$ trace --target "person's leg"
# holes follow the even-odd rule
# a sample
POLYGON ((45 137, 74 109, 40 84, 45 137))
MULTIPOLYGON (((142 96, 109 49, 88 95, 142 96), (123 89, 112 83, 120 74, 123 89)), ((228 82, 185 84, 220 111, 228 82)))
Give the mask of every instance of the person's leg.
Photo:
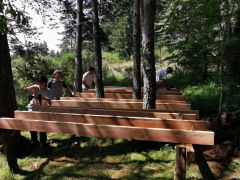
POLYGON ((46 140, 47 142, 47 136, 46 132, 40 132, 39 134, 40 138, 39 136, 40 142, 43 147, 47 145, 46 140))
POLYGON ((31 138, 31 142, 34 144, 37 144, 38 143, 37 132, 33 131, 30 131, 31 138))

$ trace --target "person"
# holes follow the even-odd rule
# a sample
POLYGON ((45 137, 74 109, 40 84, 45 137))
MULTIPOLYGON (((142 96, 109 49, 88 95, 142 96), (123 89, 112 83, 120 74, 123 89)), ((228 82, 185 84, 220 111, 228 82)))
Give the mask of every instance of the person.
POLYGON ((59 70, 55 70, 53 73, 53 78, 55 78, 48 83, 48 87, 52 92, 54 101, 55 100, 60 100, 60 98, 63 94, 64 91, 69 93, 72 96, 76 95, 75 94, 70 88, 69 89, 63 80, 62 82, 61 75, 61 71, 59 70))
POLYGON ((173 72, 173 71, 172 67, 167 67, 166 69, 162 69, 156 72, 156 83, 157 89, 161 89, 164 88, 168 90, 170 90, 170 86, 166 83, 166 79, 168 74, 172 74, 173 72))
POLYGON ((86 91, 86 90, 91 89, 93 88, 93 84, 95 77, 95 68, 93 67, 89 67, 87 73, 86 71, 83 75, 82 82, 82 89, 86 91))
MULTIPOLYGON (((51 101, 53 98, 53 96, 51 90, 47 88, 47 84, 48 80, 46 76, 40 76, 35 84, 26 88, 25 91, 26 91, 30 94, 31 94, 32 99, 31 100, 27 107, 28 109, 28 111, 32 111, 33 106, 37 105, 46 106, 51 105, 51 101)), ((42 132, 38 133, 34 131, 30 131, 31 136, 31 140, 32 144, 37 145, 39 144, 38 137, 39 135, 40 145, 40 146, 44 148, 49 146, 48 145, 46 142, 47 140, 47 134, 44 132, 42 132)))

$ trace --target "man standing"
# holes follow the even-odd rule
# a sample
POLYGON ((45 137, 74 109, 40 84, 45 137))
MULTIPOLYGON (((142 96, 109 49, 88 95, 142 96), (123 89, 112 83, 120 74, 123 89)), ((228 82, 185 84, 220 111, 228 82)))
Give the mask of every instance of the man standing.
POLYGON ((63 91, 70 93, 73 97, 74 96, 74 92, 70 91, 72 90, 68 88, 64 81, 61 80, 61 71, 59 70, 55 70, 53 74, 54 79, 49 82, 48 84, 48 88, 52 91, 54 98, 54 100, 60 100, 60 98, 63 94, 63 91))
POLYGON ((157 89, 161 89, 164 88, 168 90, 170 90, 170 87, 166 82, 167 75, 171 73, 171 74, 173 73, 173 69, 170 67, 165 68, 167 69, 163 69, 156 72, 156 81, 157 89))
POLYGON ((83 74, 82 83, 82 89, 86 91, 86 90, 91 89, 93 88, 93 84, 95 77, 95 68, 93 67, 89 67, 87 72, 83 74))

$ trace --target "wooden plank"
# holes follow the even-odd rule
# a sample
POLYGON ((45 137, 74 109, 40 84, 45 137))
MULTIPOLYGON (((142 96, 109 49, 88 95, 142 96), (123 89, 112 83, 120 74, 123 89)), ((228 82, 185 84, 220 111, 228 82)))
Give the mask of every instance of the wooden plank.
MULTIPOLYGON (((132 87, 116 86, 104 86, 104 92, 120 93, 127 93, 131 94, 133 92, 133 88, 132 87)), ((164 90, 157 90, 157 92, 155 93, 160 94, 182 94, 178 91, 174 91, 164 90)), ((89 89, 88 92, 95 92, 95 89, 89 89)), ((142 87, 142 91, 143 93, 143 89, 142 87)))
MULTIPOLYGON (((168 110, 152 109, 145 109, 139 108, 129 109, 123 108, 115 109, 100 107, 95 108, 83 107, 73 107, 61 106, 63 107, 59 106, 50 106, 46 107, 46 108, 50 107, 49 108, 53 107, 54 108, 64 108, 68 109, 66 108, 75 109, 96 109, 100 111, 103 110, 112 110, 116 111, 114 110, 125 111, 129 111, 146 112, 160 112, 175 113, 179 113, 181 114, 186 113, 195 114, 199 114, 199 111, 197 110, 168 110)), ((35 106, 32 108, 36 110, 40 108, 45 108, 44 106, 40 107, 42 106, 35 106)))
MULTIPOLYGON (((183 96, 181 95, 177 95, 173 94, 171 95, 167 94, 169 95, 163 94, 156 94, 156 99, 159 100, 167 100, 180 101, 184 101, 187 99, 183 96)), ((110 93, 106 92, 104 93, 105 97, 105 98, 120 99, 132 99, 132 94, 130 93, 110 93)), ((94 92, 87 91, 80 93, 76 93, 76 96, 84 98, 96 98, 96 93, 94 92)))
POLYGON ((209 123, 202 121, 189 120, 173 119, 166 120, 158 118, 136 117, 115 116, 105 115, 82 114, 60 113, 47 112, 29 111, 15 111, 14 116, 15 114, 15 118, 22 119, 31 119, 51 121, 71 122, 84 123, 89 123, 103 125, 110 125, 131 126, 151 128, 161 128, 174 129, 189 130, 193 130, 208 131, 209 127, 209 123))
POLYGON ((25 130, 60 133, 71 134, 85 136, 96 137, 107 138, 105 137, 112 138, 119 138, 128 139, 143 140, 163 142, 178 143, 200 144, 203 145, 214 145, 214 133, 209 131, 203 131, 181 130, 173 129, 151 128, 133 127, 127 126, 105 125, 85 124, 81 123, 65 122, 47 121, 39 120, 35 120, 7 118, 0 118, 0 128, 6 129, 25 130))
POLYGON ((172 119, 177 119, 196 120, 197 118, 197 114, 195 111, 179 112, 172 112, 162 111, 164 112, 158 111, 154 112, 148 111, 143 110, 139 111, 128 109, 129 110, 108 109, 104 109, 84 108, 66 107, 56 106, 36 106, 32 109, 35 111, 50 112, 67 113, 86 114, 106 115, 122 116, 137 117, 148 117, 153 118, 172 119))
MULTIPOLYGON (((74 97, 61 97, 60 101, 61 100, 74 100, 89 101, 107 102, 120 102, 118 101, 123 102, 141 102, 144 100, 139 99, 141 100, 133 99, 121 99, 105 98, 90 98, 74 97)), ((182 101, 170 100, 156 100, 156 103, 186 103, 186 101, 182 101)))
MULTIPOLYGON (((121 108, 130 109, 135 109, 135 108, 139 109, 143 107, 143 102, 103 102, 93 101, 89 102, 83 101, 79 101, 57 100, 53 100, 52 103, 53 106, 59 106, 78 107, 90 107, 99 108, 103 107, 106 108, 123 109, 121 108)), ((182 103, 156 103, 156 109, 167 110, 189 110, 191 109, 191 105, 190 104, 182 103)))

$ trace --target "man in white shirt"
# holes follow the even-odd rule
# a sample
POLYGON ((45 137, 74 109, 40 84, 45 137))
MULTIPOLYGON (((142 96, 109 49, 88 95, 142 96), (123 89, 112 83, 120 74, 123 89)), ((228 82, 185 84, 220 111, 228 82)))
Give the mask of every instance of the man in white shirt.
POLYGON ((93 67, 89 67, 87 72, 83 74, 82 83, 82 89, 85 90, 91 89, 93 88, 93 84, 95 77, 95 68, 93 67))
POLYGON ((166 81, 167 75, 171 73, 172 75, 173 69, 170 67, 165 68, 167 69, 163 69, 156 72, 156 83, 157 89, 158 89, 164 88, 168 90, 171 88, 167 85, 166 81))

